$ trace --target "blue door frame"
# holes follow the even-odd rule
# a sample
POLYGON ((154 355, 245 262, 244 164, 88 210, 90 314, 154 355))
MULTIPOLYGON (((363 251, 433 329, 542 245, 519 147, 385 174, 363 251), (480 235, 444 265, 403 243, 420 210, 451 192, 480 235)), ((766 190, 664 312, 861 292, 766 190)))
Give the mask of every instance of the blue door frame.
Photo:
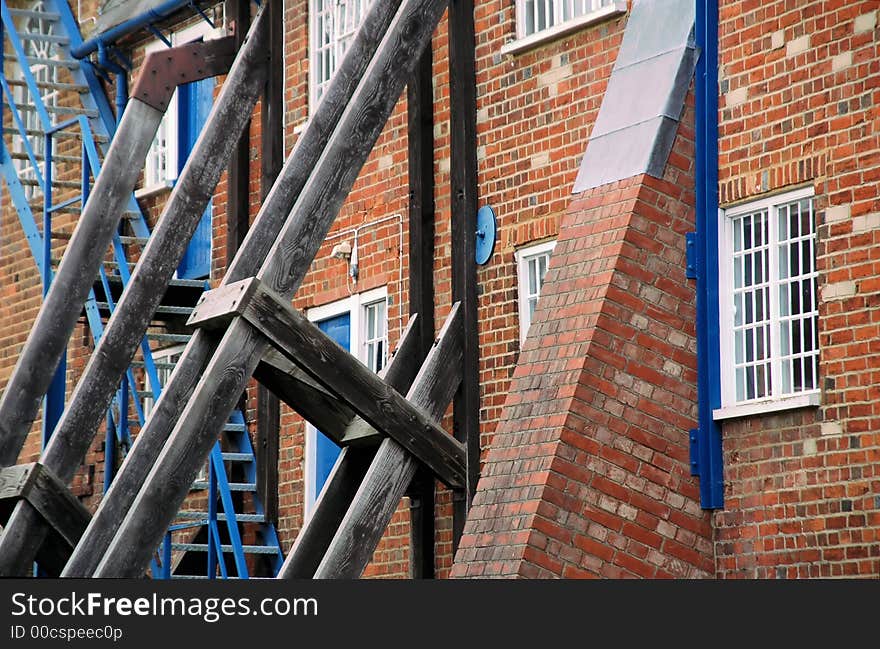
MULTIPOLYGON (((314 493, 317 499, 338 457, 341 450, 333 441, 318 430, 316 434, 315 463, 315 478, 314 493)), ((344 313, 316 323, 319 328, 344 349, 350 350, 350 313, 344 313)))
MULTIPOLYGON (((179 145, 178 166, 178 175, 181 173, 207 119, 212 107, 215 81, 212 77, 204 80, 183 85, 178 87, 178 141, 179 145)), ((208 277, 210 273, 212 240, 212 205, 210 201, 194 233, 191 241, 178 267, 178 277, 184 279, 198 279, 208 277)))

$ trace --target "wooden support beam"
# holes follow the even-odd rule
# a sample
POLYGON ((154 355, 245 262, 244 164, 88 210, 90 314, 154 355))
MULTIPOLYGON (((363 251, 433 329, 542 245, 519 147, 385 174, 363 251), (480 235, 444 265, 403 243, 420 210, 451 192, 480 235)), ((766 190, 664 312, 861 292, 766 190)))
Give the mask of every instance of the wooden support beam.
POLYGON ((254 373, 254 377, 264 386, 308 421, 330 437, 338 444, 341 440, 354 414, 353 410, 344 405, 334 396, 303 372, 298 366, 275 350, 270 350, 263 358, 254 373))
MULTIPOLYGON (((433 83, 432 48, 430 43, 423 53, 416 69, 407 86, 409 209, 409 312, 422 314, 419 332, 420 358, 426 357, 432 345, 434 330, 434 196, 433 83)), ((434 574, 434 479, 429 471, 422 469, 417 474, 409 491, 410 501, 410 535, 411 539, 410 572, 413 578, 432 578, 434 574)))
POLYGON ((211 324, 226 318, 243 317, 277 349, 327 390, 350 407, 375 429, 393 438, 424 463, 446 484, 463 487, 465 483, 465 463, 464 448, 421 411, 407 400, 291 306, 289 302, 261 283, 258 278, 241 281, 242 289, 238 295, 220 292, 215 301, 213 292, 209 292, 193 313, 188 324, 197 327, 203 322, 200 310, 204 307, 211 315, 211 324), (223 315, 213 315, 225 310, 218 302, 228 305, 223 315))
MULTIPOLYGON (((314 576, 318 578, 357 578, 362 574, 418 467, 418 461, 405 449, 393 439, 385 438, 379 449, 314 576)), ((437 420, 442 416, 460 383, 462 364, 462 321, 460 304, 456 302, 442 329, 438 338, 407 395, 408 399, 437 420)))
POLYGON ((479 475, 480 447, 479 413, 480 409, 477 277, 475 255, 476 215, 478 208, 476 141, 476 97, 474 7, 473 0, 451 0, 449 6, 450 109, 451 207, 452 299, 462 303, 464 340, 462 385, 454 403, 453 427, 456 439, 465 444, 467 451, 467 485, 465 491, 453 492, 453 549, 457 547, 479 475))
MULTIPOLYGON (((283 22, 284 4, 280 2, 269 3, 269 71, 261 104, 261 199, 265 200, 281 169, 284 159, 284 59, 283 55, 284 43, 283 22)), ((280 404, 278 397, 261 384, 257 386, 257 410, 256 453, 258 477, 258 493, 263 502, 268 520, 276 521, 278 512, 278 458, 280 427, 280 404)))
MULTIPOLYGON (((185 406, 179 414, 168 408, 158 418, 155 410, 139 440, 155 425, 158 431, 149 435, 152 444, 169 429, 169 422, 177 422, 139 490, 120 526, 107 519, 98 527, 101 535, 111 526, 117 529, 108 546, 90 546, 83 554, 103 556, 93 574, 97 576, 140 576, 148 564, 150 556, 189 490, 186 481, 194 478, 209 452, 218 428, 226 419, 268 344, 244 319, 235 320, 215 348, 210 340, 193 338, 156 407, 161 409, 162 399, 184 400, 185 406), (179 376, 190 371, 201 375, 197 385, 179 376)), ((287 300, 299 286, 396 103, 415 62, 415 53, 422 51, 446 6, 442 0, 404 0, 341 116, 277 238, 258 276, 287 300)), ((237 260, 260 249, 262 238, 271 227, 260 227, 257 219, 229 272, 236 269, 237 260), (257 240, 253 250, 248 243, 257 240)), ((374 12, 388 8, 379 0, 375 1, 354 42, 376 25, 369 18, 374 12)), ((325 124, 328 96, 324 97, 310 124, 325 124)), ((146 454, 136 459, 130 454, 125 466, 143 467, 146 454)), ((286 192, 283 172, 266 202, 277 192, 286 192)), ((349 48, 342 65, 363 53, 349 48)), ((76 551, 85 545, 88 529, 76 551)))
POLYGON ((0 401, 0 466, 14 464, 65 349, 106 251, 137 181, 147 152, 162 117, 162 113, 134 98, 128 104, 93 189, 66 249, 59 267, 0 401))
MULTIPOLYGON (((278 179, 263 204, 241 247, 220 284, 228 284, 254 275, 262 264, 326 146, 398 8, 399 0, 374 0, 360 28, 323 96, 320 108, 298 139, 278 179)), ((176 368, 175 379, 165 386, 147 424, 137 437, 125 464, 99 506, 93 520, 64 570, 62 576, 91 576, 111 542, 190 398, 217 344, 216 338, 207 332, 200 330, 195 332, 176 368)))
MULTIPOLYGON (((27 503, 47 526, 52 543, 47 543, 41 555, 41 559, 46 559, 51 566, 60 567, 78 541, 89 520, 89 513, 77 498, 72 496, 66 486, 48 469, 40 463, 29 463, 0 469, 0 501, 9 500, 27 503)), ((22 569, 19 574, 25 574, 22 569)))
MULTIPOLYGON (((265 30, 259 13, 245 46, 239 53, 207 121, 204 136, 200 137, 180 176, 158 223, 130 278, 128 285, 102 335, 41 459, 62 481, 69 481, 82 461, 159 303, 213 192, 233 147, 236 134, 241 132, 256 102, 265 72, 265 30)), ((38 517, 21 504, 0 536, 0 574, 18 574, 33 558, 46 532, 38 517)), ((107 245, 86 241, 96 256, 93 272, 83 271, 81 281, 90 287, 113 232, 107 233, 107 245)), ((155 132, 153 128, 139 162, 129 161, 135 181, 155 132)), ((123 117, 123 124, 134 105, 137 117, 139 100, 132 100, 123 117)), ((94 196, 87 204, 86 213, 96 202, 94 196)), ((111 146, 111 154, 120 136, 118 132, 111 146)), ((100 175, 111 163, 109 156, 100 175)), ((74 311, 74 321, 80 310, 78 306, 74 311)))
MULTIPOLYGON (((344 447, 336 462, 315 505, 314 511, 301 530, 277 578, 312 578, 370 465, 378 445, 364 447, 344 447)), ((410 320, 399 341, 396 349, 380 376, 397 391, 406 392, 412 383, 418 370, 415 360, 418 354, 418 317, 414 316, 410 320)), ((351 422, 351 427, 366 423, 358 417, 351 422)))
MULTIPOLYGON (((248 120, 230 158, 227 179, 227 228, 226 267, 230 264, 243 241, 249 226, 250 192, 250 120, 248 120)), ((242 47, 251 23, 250 0, 226 0, 225 11, 235 39, 237 51, 242 47)))

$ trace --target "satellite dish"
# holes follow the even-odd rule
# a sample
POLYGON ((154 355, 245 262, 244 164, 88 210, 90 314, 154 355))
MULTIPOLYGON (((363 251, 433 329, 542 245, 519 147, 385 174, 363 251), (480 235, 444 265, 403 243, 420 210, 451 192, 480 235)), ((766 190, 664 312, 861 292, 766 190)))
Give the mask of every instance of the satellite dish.
POLYGON ((497 238, 497 223, 496 216, 493 209, 489 206, 483 206, 478 210, 476 222, 476 244, 475 249, 476 263, 479 265, 485 265, 492 256, 497 238))

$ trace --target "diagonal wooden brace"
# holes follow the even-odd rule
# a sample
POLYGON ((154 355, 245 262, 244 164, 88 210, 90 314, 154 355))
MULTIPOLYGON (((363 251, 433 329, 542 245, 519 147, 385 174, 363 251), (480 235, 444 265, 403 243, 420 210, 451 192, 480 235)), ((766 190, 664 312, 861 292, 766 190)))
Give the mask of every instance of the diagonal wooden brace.
POLYGON ((41 515, 67 547, 64 553, 69 554, 80 538, 90 519, 90 514, 80 501, 71 494, 66 485, 59 480, 50 469, 39 463, 29 463, 0 469, 0 501, 25 499, 41 515))
MULTIPOLYGON (((390 438, 385 438, 373 458, 335 531, 323 557, 314 572, 308 575, 317 578, 356 578, 360 576, 370 560, 400 501, 418 468, 418 462, 409 452, 390 438)), ((441 417, 461 383, 463 351, 463 321, 460 303, 455 303, 406 397, 435 418, 441 417)), ((281 577, 295 576, 296 558, 293 549, 285 568, 290 564, 290 575, 282 568, 281 577)), ((341 460, 335 467, 330 479, 332 485, 336 478, 336 472, 343 468, 341 460)), ((352 448, 345 451, 361 450, 352 448)))
MULTIPOLYGON (((356 447, 343 448, 315 504, 314 510, 299 532, 279 574, 278 578, 312 578, 338 528, 375 455, 377 446, 360 445, 356 447)), ((418 372, 418 315, 413 315, 398 341, 397 347, 380 375, 387 383, 400 392, 408 391, 418 372)), ((350 422, 350 427, 367 426, 379 443, 384 439, 358 416, 350 422)))
POLYGON ((346 429, 354 416, 354 412, 307 375, 297 366, 274 348, 269 348, 254 372, 255 379, 322 432, 339 444, 346 429))
POLYGON ((378 431, 392 438, 433 471, 449 487, 460 488, 465 485, 466 465, 464 446, 440 428, 426 412, 409 401, 337 344, 281 297, 260 283, 257 278, 250 278, 206 293, 197 305, 188 322, 190 326, 216 328, 228 323, 233 317, 240 316, 264 336, 277 349, 378 431))

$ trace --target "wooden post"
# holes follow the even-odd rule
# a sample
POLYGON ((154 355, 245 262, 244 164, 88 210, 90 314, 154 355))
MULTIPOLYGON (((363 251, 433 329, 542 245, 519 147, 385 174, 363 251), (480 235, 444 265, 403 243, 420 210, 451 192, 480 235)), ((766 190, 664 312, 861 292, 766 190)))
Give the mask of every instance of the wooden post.
MULTIPOLYGON (((0 501, 12 499, 27 503, 45 524, 52 539, 52 543, 47 543, 40 554, 41 560, 46 560, 46 565, 40 568, 52 570, 60 568, 77 542, 89 519, 89 513, 81 503, 73 496, 62 482, 47 468, 39 463, 30 463, 0 469, 0 501)), ((30 565, 21 567, 18 574, 8 576, 23 576, 30 565)))
MULTIPOLYGON (((358 578, 368 563, 401 498, 416 472, 418 461, 394 440, 389 438, 383 441, 357 493, 315 574, 315 578, 358 578)), ((460 383, 462 364, 462 321, 460 305, 455 304, 433 347, 407 395, 407 399, 424 410, 434 419, 441 418, 460 383)))
MULTIPOLYGON (((408 128, 409 206, 409 314, 420 314, 418 331, 420 358, 426 357, 433 343, 434 327, 434 297, 433 272, 434 250, 433 95, 432 47, 429 42, 407 87, 408 128)), ((411 531, 410 572, 413 579, 432 578, 434 574, 434 478, 428 470, 419 470, 409 490, 411 531)))
MULTIPOLYGON (((415 63, 414 52, 421 52, 446 6, 439 0, 420 2, 405 0, 375 54, 309 178, 258 276, 283 297, 290 298, 303 278, 392 110, 415 63)), ((176 425, 94 574, 98 576, 141 574, 188 489, 186 481, 192 479, 210 449, 217 426, 225 420, 267 345, 241 317, 229 326, 210 362, 205 366, 199 383, 188 399, 176 425)), ((174 386, 181 371, 180 363, 158 404, 171 393, 178 400, 192 385, 184 379, 180 393, 174 386)), ((265 236, 267 228, 258 233, 256 222, 232 266, 244 255, 250 241, 265 236)), ((325 122, 327 101, 326 96, 310 123, 325 122)), ((287 191, 282 180, 276 182, 267 203, 277 191, 287 191)), ((342 65, 363 53, 350 48, 342 65)), ((175 421, 177 414, 169 413, 161 418, 160 430, 166 427, 166 416, 175 421)), ((126 465, 143 466, 144 457, 133 460, 131 455, 126 465)), ((201 350, 192 355, 194 337, 184 355, 199 358, 201 350)), ((372 6, 369 16, 382 5, 381 0, 372 6)), ((90 554, 102 551, 93 546, 84 551, 90 554)), ((207 345, 204 360, 210 355, 210 341, 207 345)), ((156 411, 149 422, 156 422, 156 411)))
POLYGON ((479 355, 477 287, 475 244, 477 201, 475 40, 473 0, 451 0, 449 7, 450 59, 450 119, 452 235, 452 300, 461 302, 463 313, 463 375, 460 390, 454 401, 454 427, 456 438, 466 444, 468 463, 468 483, 466 491, 453 493, 453 550, 457 547, 479 475, 480 443, 479 355))
MULTIPOLYGON (((283 3, 276 2, 269 5, 269 71, 261 104, 261 196, 265 200, 280 171, 283 162, 284 110, 283 3)), ((257 388, 257 431, 256 448, 258 493, 263 503, 267 520, 277 523, 278 509, 278 464, 280 421, 280 405, 278 397, 260 384, 257 388)))
MULTIPOLYGON (((157 307, 213 192, 234 144, 233 134, 240 132, 256 101, 265 69, 264 34, 258 18, 246 47, 240 52, 206 124, 204 137, 200 138, 178 180, 160 219, 101 338, 41 459, 43 463, 65 481, 70 480, 86 453, 130 361, 142 339, 157 307)), ((16 574, 32 559, 44 537, 45 527, 26 504, 20 502, 0 538, 0 574, 16 574)), ((128 104, 135 107, 137 116, 141 102, 135 98, 128 104)), ((93 273, 86 273, 89 278, 96 277, 97 265, 93 273)), ((75 318, 81 309, 71 307, 75 318)), ((98 198, 93 195, 86 209, 98 198)), ((111 164, 109 157, 101 173, 111 164)), ((143 163, 131 163, 139 170, 143 163)), ((148 137, 151 142, 155 132, 154 128, 148 137)), ((98 244, 95 249, 106 250, 98 244)))

